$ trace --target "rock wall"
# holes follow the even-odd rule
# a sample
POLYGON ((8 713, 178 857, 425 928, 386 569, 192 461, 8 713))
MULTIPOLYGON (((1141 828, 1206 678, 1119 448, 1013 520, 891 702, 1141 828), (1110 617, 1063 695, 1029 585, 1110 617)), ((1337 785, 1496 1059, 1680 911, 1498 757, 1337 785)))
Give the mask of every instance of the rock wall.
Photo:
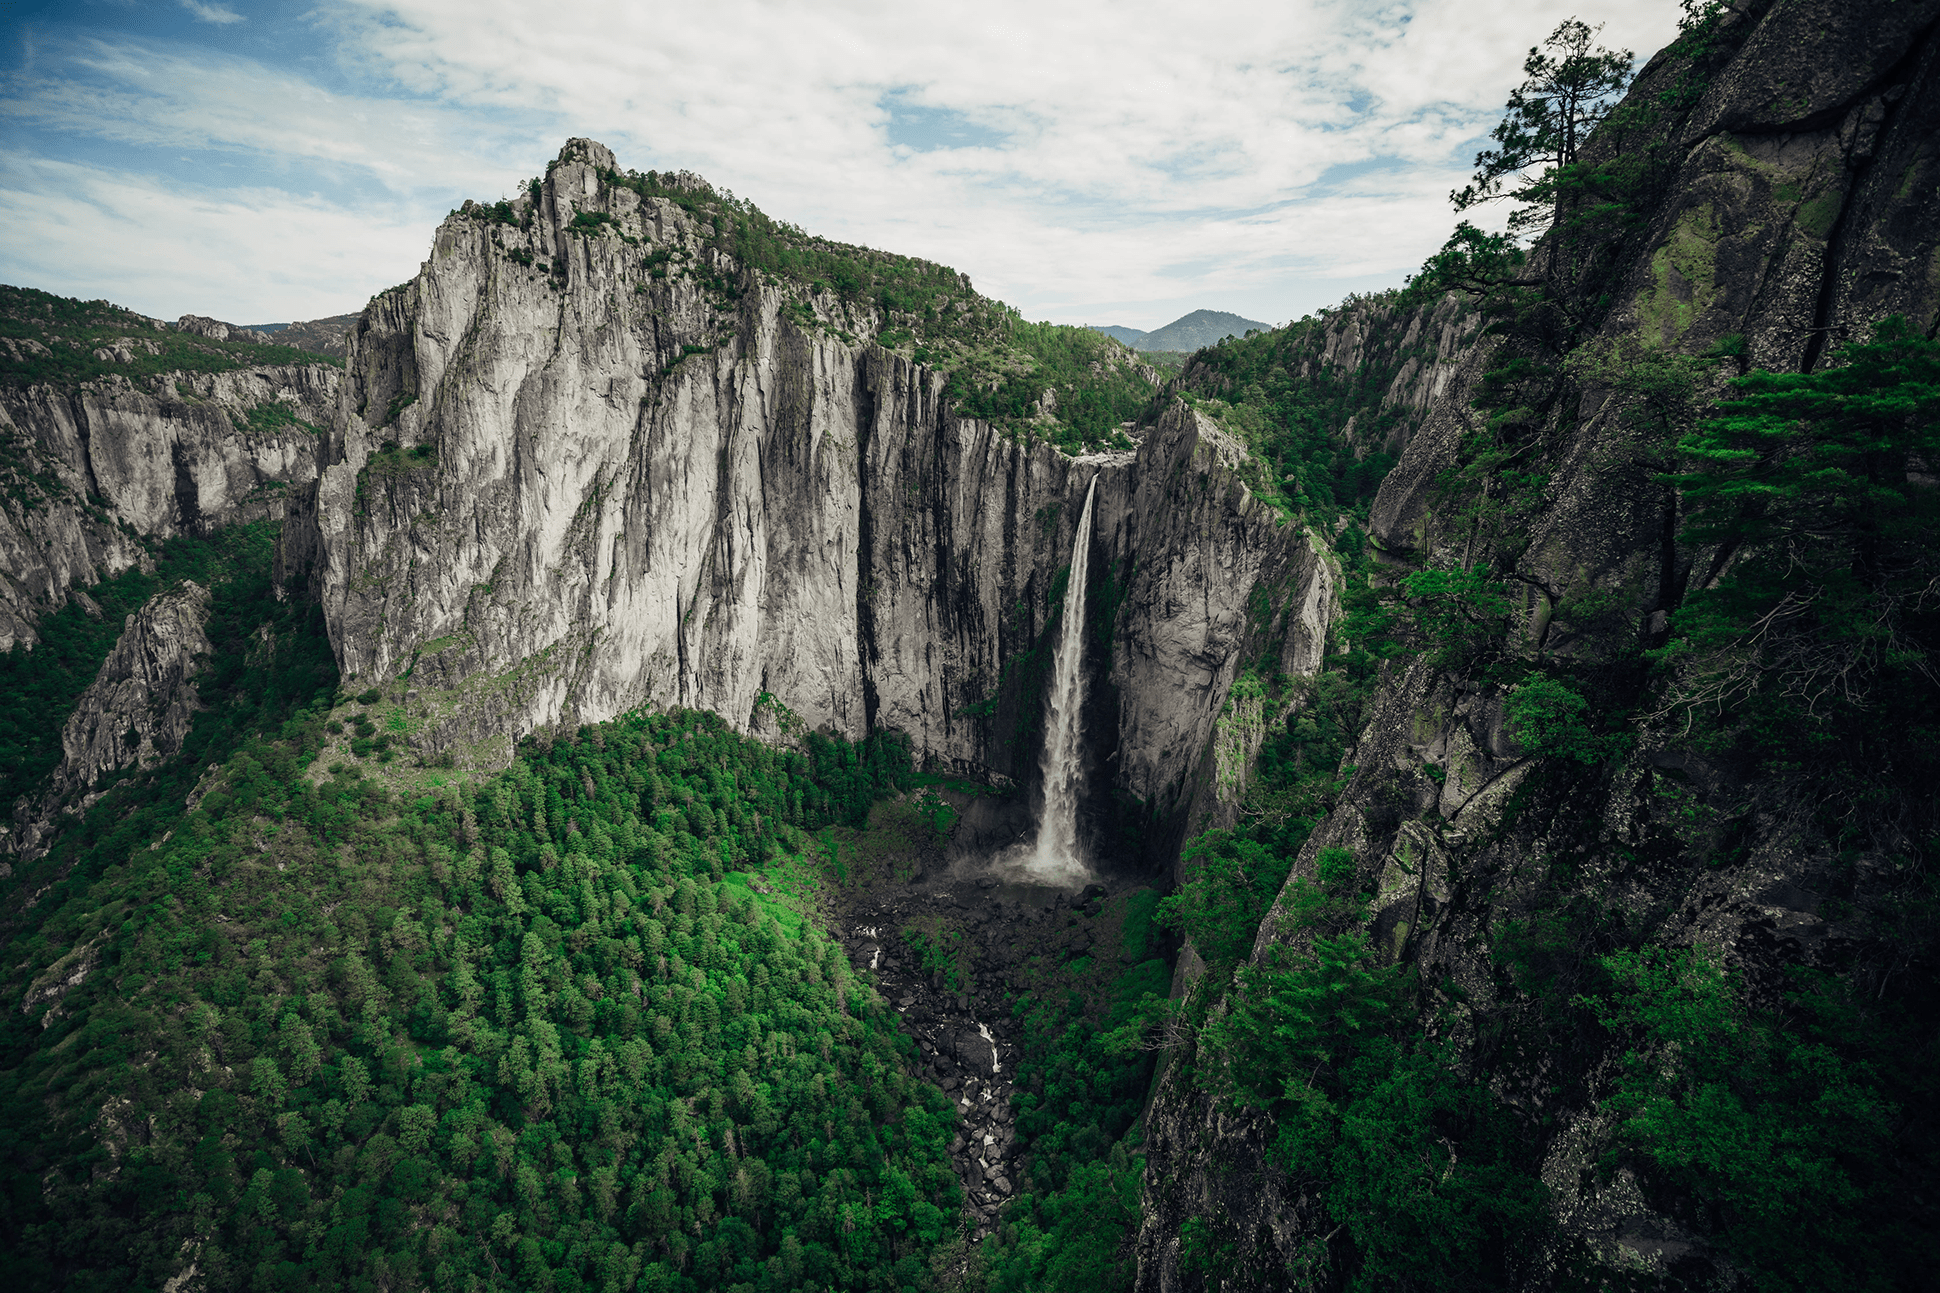
POLYGON ((0 518, 0 649, 34 643, 37 618, 69 593, 146 559, 140 540, 206 533, 238 521, 282 516, 289 488, 314 482, 318 432, 332 417, 341 371, 321 364, 200 374, 172 374, 138 383, 125 377, 107 378, 70 389, 49 385, 0 388, 0 439, 9 458, 0 518), (275 419, 262 416, 265 407, 282 411, 275 419))
MULTIPOLYGON (((1700 354, 1733 336, 1745 339, 1745 366, 1811 371, 1833 346, 1898 312, 1932 335, 1940 323, 1940 3, 1806 2, 1746 7, 1701 101, 1666 127, 1671 172, 1661 199, 1630 243, 1614 303, 1587 345, 1644 354, 1700 354)), ((1295 862, 1294 876, 1312 879, 1319 849, 1350 848, 1374 905, 1370 934, 1388 958, 1415 961, 1422 983, 1455 985, 1427 1001, 1461 1040, 1499 1004, 1503 981, 1490 960, 1494 930, 1532 905, 1548 858, 1569 856, 1579 890, 1633 921, 1662 921, 1654 938, 1673 947, 1698 945, 1761 982, 1782 982, 1786 965, 1834 963, 1857 945, 1853 931, 1822 919, 1823 868, 1784 814, 1750 813, 1755 793, 1673 738, 1654 736, 1607 776, 1595 801, 1523 803, 1513 832, 1504 809, 1531 766, 1503 729, 1501 689, 1418 660, 1398 662, 1375 700, 1344 798, 1295 862), (1678 768, 1708 812, 1748 815, 1736 859, 1713 868, 1700 849, 1641 873, 1621 861, 1649 830, 1646 785, 1654 768, 1678 768)), ((1676 535, 1676 499, 1655 478, 1654 450, 1622 392, 1585 380, 1558 421, 1559 439, 1531 468, 1549 477, 1531 531, 1513 537, 1525 646, 1565 655, 1653 639, 1703 563, 1676 535)), ((1148 1161, 1137 1287, 1168 1291, 1213 1286, 1180 1260, 1181 1227, 1202 1219, 1240 1255, 1221 1272, 1225 1289, 1309 1287, 1310 1262, 1338 1232, 1320 1204, 1326 1182, 1297 1183, 1266 1162, 1273 1129, 1262 1116, 1232 1113, 1183 1081, 1172 1065, 1147 1120, 1148 1161)), ((1613 1266, 1723 1288, 1737 1277, 1714 1237, 1641 1187, 1632 1172, 1595 1170, 1612 1065, 1591 1066, 1580 1082, 1546 1070, 1523 1112, 1545 1128, 1543 1172, 1562 1243, 1613 1266)), ((1481 419, 1469 399, 1497 355, 1494 342, 1468 354, 1384 485, 1373 511, 1372 537, 1396 565, 1472 563, 1499 555, 1443 511, 1438 485, 1481 419)), ((1674 89, 1691 68, 1661 55, 1642 73, 1632 101, 1650 103, 1674 89)), ((1515 1254, 1518 1287, 1546 1287, 1557 1274, 1552 1252, 1515 1254)), ((1527 1074, 1494 1073, 1493 1088, 1521 1090, 1527 1074)), ((1269 917, 1254 958, 1277 936, 1269 917)))
POLYGON ((155 595, 137 612, 127 616, 122 635, 62 727, 63 759, 39 793, 23 797, 14 810, 13 827, 4 847, 29 861, 40 854, 60 811, 80 811, 93 801, 90 792, 104 774, 136 764, 149 768, 180 750, 200 703, 192 677, 213 649, 204 629, 212 602, 211 592, 189 580, 155 595))
MULTIPOLYGON (((938 372, 854 336, 874 334, 875 320, 735 263, 696 213, 610 182, 617 163, 601 145, 573 140, 509 223, 470 209, 445 221, 416 280, 373 301, 353 333, 349 374, 318 479, 286 537, 285 572, 313 575, 346 680, 394 688, 410 711, 415 746, 486 766, 505 761, 520 734, 599 720, 638 705, 715 709, 740 728, 773 734, 790 719, 857 738, 875 727, 908 731, 920 758, 982 776, 1028 778, 1036 758, 1037 675, 1031 667, 1087 485, 1097 476, 1093 601, 1117 616, 1094 660, 1110 712, 1093 710, 1089 743, 1121 791, 1176 807, 1230 685, 1256 585, 1271 584, 1269 619, 1302 598, 1318 567, 1304 536, 1248 493, 1234 472, 1242 450, 1181 404, 1139 432, 1136 451, 1074 459, 948 412, 938 372)), ((1310 605, 1305 631, 1325 634, 1310 605)))
MULTIPOLYGON (((1295 384, 1331 407, 1333 425, 1328 426, 1364 460, 1369 453, 1399 455, 1438 404, 1477 346, 1485 320, 1473 299, 1453 292, 1426 300, 1411 289, 1354 297, 1342 305, 1260 336, 1225 344, 1237 351, 1260 348, 1273 356, 1266 380, 1295 384)), ((1270 399, 1274 392, 1249 392, 1222 369, 1220 352, 1192 362, 1180 378, 1184 389, 1236 402, 1270 399)))

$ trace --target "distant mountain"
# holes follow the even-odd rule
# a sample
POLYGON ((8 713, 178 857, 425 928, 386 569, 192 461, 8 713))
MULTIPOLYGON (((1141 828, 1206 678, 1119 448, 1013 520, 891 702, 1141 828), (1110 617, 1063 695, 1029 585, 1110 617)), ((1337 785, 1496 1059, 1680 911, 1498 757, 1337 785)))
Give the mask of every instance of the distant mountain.
POLYGON ((1231 313, 1209 310, 1197 310, 1147 335, 1134 347, 1143 350, 1190 351, 1214 344, 1226 336, 1243 337, 1248 330, 1271 328, 1271 324, 1250 319, 1231 313))
POLYGON ((1118 339, 1134 349, 1144 351, 1191 351, 1216 343, 1225 336, 1243 337, 1248 330, 1269 328, 1274 325, 1226 312, 1202 309, 1195 311, 1153 332, 1141 332, 1120 326, 1092 326, 1095 330, 1118 339))
POLYGON ((342 357, 348 352, 346 335, 360 315, 353 313, 302 322, 244 325, 248 330, 268 334, 275 344, 287 345, 315 353, 342 357))

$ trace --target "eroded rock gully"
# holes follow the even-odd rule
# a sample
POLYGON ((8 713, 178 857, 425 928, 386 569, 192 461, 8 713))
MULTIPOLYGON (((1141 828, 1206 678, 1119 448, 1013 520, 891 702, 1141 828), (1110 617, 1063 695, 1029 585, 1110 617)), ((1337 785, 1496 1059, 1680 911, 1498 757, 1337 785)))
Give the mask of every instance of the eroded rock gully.
POLYGON ((955 1100, 962 1123, 948 1150, 965 1192, 964 1219, 978 1238, 995 1227, 1003 1204, 1023 1188, 1028 1149, 1019 1140, 1012 1103, 1023 1037, 1011 1010, 1016 997, 1083 986, 1064 976, 1064 967, 1085 956, 1102 960, 1107 978, 1120 967, 1121 909, 1115 899, 1140 885, 1136 873, 1112 871, 1082 886, 1061 887, 1007 879, 1001 855, 1033 826, 1022 796, 965 792, 959 788, 928 792, 962 814, 948 836, 902 836, 900 850, 845 883, 824 888, 821 917, 843 946, 852 965, 901 1017, 902 1027, 920 1051, 914 1076, 935 1083, 955 1100), (948 951, 948 969, 924 965, 923 940, 948 951))
POLYGON ((872 979, 883 997, 902 1017, 904 1031, 916 1042, 922 1055, 916 1075, 936 1083, 956 1101, 962 1125, 948 1149, 966 1192, 965 1216, 978 1237, 995 1227, 1002 1204, 1022 1188, 1026 1148, 1018 1142, 1012 1103, 1021 1040, 1007 998, 1036 986, 1025 969, 1034 959, 1057 966, 1092 952, 1099 942, 1098 919, 1112 890, 1101 882, 1076 890, 997 881, 971 859, 962 859, 952 874, 900 884, 889 880, 832 892, 828 916, 854 967, 872 979), (942 975, 925 969, 907 934, 940 930, 963 939, 960 964, 970 982, 954 991, 942 975))

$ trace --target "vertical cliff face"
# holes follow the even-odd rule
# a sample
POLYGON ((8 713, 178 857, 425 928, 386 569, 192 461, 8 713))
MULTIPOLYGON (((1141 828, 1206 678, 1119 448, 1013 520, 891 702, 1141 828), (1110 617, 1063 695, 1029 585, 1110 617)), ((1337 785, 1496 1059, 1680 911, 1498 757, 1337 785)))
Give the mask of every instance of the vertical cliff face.
MULTIPOLYGON (((1351 785, 1295 863, 1294 878, 1313 881, 1321 849, 1347 848, 1373 904, 1367 931, 1385 959, 1416 965, 1426 1014, 1461 1056, 1465 1078, 1514 1103, 1537 1150, 1554 1227, 1552 1246, 1504 1258, 1516 1285, 1546 1288, 1572 1259, 1725 1287, 1744 1277, 1708 1218, 1632 1171, 1599 1169, 1616 1116, 1607 1104, 1622 1056, 1538 1054, 1523 1064, 1495 1039, 1531 1018, 1502 965, 1504 924, 1570 899, 1666 948, 1697 948, 1777 1001, 1792 969, 1863 964, 1872 934, 1824 896, 1853 881, 1785 788, 1747 784, 1677 731, 1642 727, 1635 752, 1578 780, 1551 775, 1504 729, 1504 687, 1427 657, 1394 661, 1355 751, 1351 785), (1729 850, 1715 831, 1681 834, 1666 806, 1685 797, 1707 821, 1737 823, 1729 850)), ((1661 55, 1639 77, 1632 104, 1676 103, 1692 83, 1704 89, 1693 105, 1658 116, 1661 194, 1623 245, 1609 307, 1577 353, 1658 359, 1713 351, 1743 358, 1714 368, 1692 397, 1701 404, 1746 367, 1809 372, 1884 316, 1902 313, 1930 337, 1940 322, 1940 43, 1940 4, 1824 3, 1753 5, 1727 19, 1720 51, 1699 62, 1661 55)), ((1661 644, 1667 615, 1717 571, 1718 552, 1679 541, 1678 498, 1662 481, 1667 440, 1639 394, 1578 367, 1523 462, 1541 491, 1524 526, 1505 536, 1476 525, 1476 498, 1446 484, 1486 416, 1470 406, 1485 373, 1524 351, 1492 341, 1468 353, 1378 495, 1371 534, 1394 568, 1488 564, 1513 574, 1517 647, 1532 659, 1592 661, 1661 644)), ((1273 1124, 1197 1090, 1174 1064, 1150 1116, 1139 1288, 1162 1291, 1216 1286, 1204 1268, 1182 1258, 1179 1234, 1192 1221, 1239 1255, 1222 1288, 1305 1286, 1343 1232, 1325 1207, 1329 1181, 1292 1176, 1270 1162, 1273 1124)), ((1275 916, 1263 926, 1254 960, 1287 939, 1275 916)), ((1860 892, 1887 873, 1862 859, 1860 892)))
POLYGON ((40 855, 61 810, 79 811, 93 801, 90 793, 105 774, 134 764, 149 768, 180 751, 200 704, 193 679, 213 650, 205 630, 212 600, 210 591, 188 580, 178 587, 160 592, 127 618, 120 638, 62 727, 62 760, 39 793, 23 797, 14 810, 13 827, 3 846, 27 862, 40 855))
POLYGON ((114 375, 70 386, 52 383, 0 388, 0 436, 8 458, 0 516, 0 648, 35 642, 35 620, 75 587, 88 585, 145 559, 141 540, 208 533, 235 522, 282 516, 289 489, 314 482, 319 429, 329 424, 341 371, 323 364, 136 378, 114 375))
POLYGON ((1184 787, 1177 768, 1203 750, 1232 677, 1255 585, 1272 581, 1278 606, 1300 601, 1317 568, 1305 539, 1238 483, 1239 448, 1182 405, 1139 432, 1135 451, 1075 458, 948 412, 939 374, 899 352, 856 340, 881 326, 875 313, 737 263, 702 212, 622 184, 604 147, 571 141, 540 187, 496 219, 469 210, 446 221, 417 280, 374 301, 354 333, 349 376, 318 479, 286 541, 287 572, 311 571, 346 678, 403 689, 418 748, 493 765, 522 733, 598 720, 639 705, 714 709, 742 729, 770 733, 792 720, 857 737, 876 727, 909 732, 919 757, 982 776, 1024 777, 1035 759, 1038 676, 1032 667, 1087 485, 1099 480, 1093 581, 1118 621, 1093 667, 1111 672, 1116 713, 1095 720, 1089 740, 1125 792, 1173 805, 1184 787))

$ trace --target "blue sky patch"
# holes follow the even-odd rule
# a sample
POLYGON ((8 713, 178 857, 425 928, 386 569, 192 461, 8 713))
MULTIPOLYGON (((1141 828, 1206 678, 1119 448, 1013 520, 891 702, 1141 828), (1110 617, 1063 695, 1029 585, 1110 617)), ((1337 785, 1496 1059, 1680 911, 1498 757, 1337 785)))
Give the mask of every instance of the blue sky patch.
POLYGON ((878 102, 887 115, 886 130, 890 145, 908 148, 918 153, 973 148, 1002 148, 1011 135, 977 123, 964 113, 955 109, 921 105, 909 101, 907 91, 898 90, 884 94, 878 102))

